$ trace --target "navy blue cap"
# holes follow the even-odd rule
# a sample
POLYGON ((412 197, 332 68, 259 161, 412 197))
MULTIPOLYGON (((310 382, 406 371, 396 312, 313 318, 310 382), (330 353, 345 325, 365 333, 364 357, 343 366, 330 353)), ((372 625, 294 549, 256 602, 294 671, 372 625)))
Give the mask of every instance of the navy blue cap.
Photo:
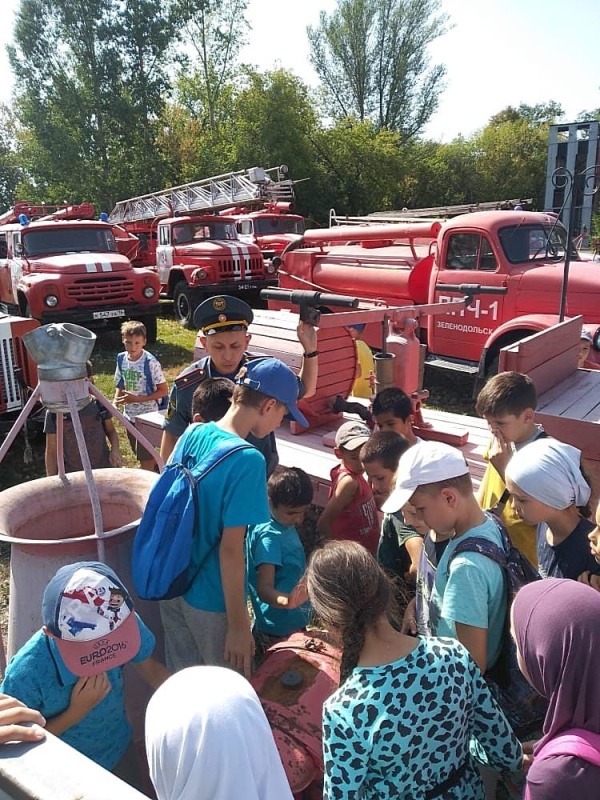
POLYGON ((286 406, 290 415, 303 427, 308 427, 309 423, 297 406, 299 388, 298 379, 294 373, 288 366, 278 359, 270 357, 251 359, 245 364, 235 382, 240 385, 246 386, 275 399, 286 406))
POLYGON ((221 332, 228 331, 246 330, 253 320, 253 312, 251 307, 245 302, 239 298, 226 295, 218 295, 204 300, 195 310, 193 318, 194 325, 206 336, 221 332))

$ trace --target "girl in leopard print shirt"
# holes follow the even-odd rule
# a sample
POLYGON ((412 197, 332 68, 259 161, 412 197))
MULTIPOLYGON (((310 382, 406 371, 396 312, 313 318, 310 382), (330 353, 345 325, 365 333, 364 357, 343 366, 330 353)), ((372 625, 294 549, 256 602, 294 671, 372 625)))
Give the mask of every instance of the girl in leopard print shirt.
POLYGON ((496 770, 517 770, 522 762, 522 748, 489 691, 476 664, 458 641, 434 637, 418 640, 401 633, 391 624, 393 593, 388 579, 371 554, 360 544, 348 541, 332 541, 313 554, 307 572, 308 593, 316 614, 342 647, 341 687, 325 704, 323 715, 323 738, 325 769, 324 800, 403 799, 484 800, 484 790, 473 753, 485 754, 487 765, 496 770))

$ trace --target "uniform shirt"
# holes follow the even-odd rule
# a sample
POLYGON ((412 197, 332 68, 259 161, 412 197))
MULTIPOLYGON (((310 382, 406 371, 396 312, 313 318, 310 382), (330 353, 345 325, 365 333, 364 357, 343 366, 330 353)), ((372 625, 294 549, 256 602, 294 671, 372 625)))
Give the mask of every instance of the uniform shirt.
MULTIPOLYGON (((79 411, 79 418, 82 425, 83 433, 92 469, 110 468, 110 451, 108 447, 104 421, 111 418, 110 412, 101 405, 98 400, 94 399, 79 411)), ((64 414, 63 434, 64 462, 66 472, 74 472, 83 470, 79 448, 70 414, 64 414)), ((55 413, 47 410, 45 415, 44 434, 56 434, 56 423, 57 417, 55 413)))
POLYGON ((344 476, 351 476, 358 484, 358 488, 351 502, 341 512, 332 523, 332 539, 356 541, 366 547, 371 553, 376 554, 379 540, 379 525, 378 510, 370 487, 363 475, 353 473, 341 463, 331 470, 331 485, 329 493, 329 499, 333 496, 337 484, 344 476))
POLYGON ((324 800, 403 800, 423 800, 426 790, 433 790, 466 764, 465 774, 439 796, 445 800, 484 800, 484 791, 477 764, 470 754, 470 740, 472 736, 482 746, 492 769, 519 769, 521 760, 521 747, 475 663, 461 644, 445 639, 420 639, 415 649, 402 659, 374 667, 356 667, 340 688, 325 702, 323 714, 323 744, 325 769, 324 800))
MULTIPOLYGON (((114 379, 117 386, 123 379, 122 389, 139 396, 144 396, 148 394, 148 385, 144 363, 149 354, 143 349, 141 357, 134 361, 129 360, 126 350, 123 354, 122 370, 117 362, 114 379)), ((138 415, 158 410, 158 403, 154 400, 123 405, 122 412, 128 419, 133 421, 138 415)), ((150 358, 150 372, 154 387, 166 382, 160 363, 156 358, 150 358)))
POLYGON ((306 562, 304 550, 295 526, 284 526, 272 518, 269 522, 251 527, 248 532, 247 543, 247 567, 249 591, 253 606, 256 630, 275 636, 285 636, 306 627, 311 607, 308 602, 295 609, 288 609, 272 606, 262 601, 259 596, 257 568, 264 564, 275 565, 275 578, 274 585, 277 591, 289 594, 301 579, 306 569, 306 562))
MULTIPOLYGON (((10 661, 0 691, 15 697, 50 720, 67 710, 74 685, 79 679, 66 666, 53 639, 39 630, 23 646, 10 661)), ((131 730, 125 711, 122 666, 106 672, 112 691, 79 722, 60 735, 60 739, 108 770, 113 770, 124 754, 131 739, 131 730)), ((155 647, 155 637, 137 616, 141 637, 140 649, 132 661, 141 662, 151 656, 155 647)))
POLYGON ((591 553, 588 535, 595 527, 594 522, 581 518, 577 526, 563 542, 555 546, 549 544, 546 537, 548 527, 546 523, 540 523, 537 528, 537 539, 539 570, 541 577, 565 578, 576 580, 582 572, 589 571, 595 574, 600 574, 600 567, 591 553))
POLYGON ((488 668, 494 665, 498 659, 502 648, 507 602, 502 568, 488 557, 476 552, 464 552, 452 558, 453 553, 459 543, 470 537, 479 537, 488 539, 502 549, 502 540, 494 521, 487 519, 484 523, 471 529, 457 538, 450 540, 440 556, 435 577, 431 583, 425 579, 423 566, 428 550, 427 542, 422 552, 418 580, 418 595, 421 594, 421 602, 429 616, 423 623, 429 626, 426 635, 450 637, 456 639, 456 623, 488 629, 487 659, 488 668), (422 594, 430 590, 429 598, 422 594))
MULTIPOLYGON (((233 380, 243 365, 251 356, 244 354, 244 358, 231 374, 224 374, 217 371, 211 361, 210 356, 205 356, 182 371, 173 384, 169 398, 168 410, 163 425, 163 429, 176 438, 181 436, 192 421, 192 403, 194 391, 201 382, 207 378, 225 377, 233 380)), ((247 441, 255 446, 263 455, 266 462, 267 476, 271 475, 278 463, 278 457, 275 437, 272 433, 267 436, 259 439, 251 434, 247 437, 247 441)), ((302 382, 298 377, 299 387, 299 398, 303 395, 305 390, 302 382)))
MULTIPOLYGON (((198 526, 194 540, 192 557, 188 574, 195 576, 190 587, 184 596, 185 601, 195 608, 206 611, 226 612, 218 550, 224 528, 244 527, 269 521, 270 517, 265 476, 265 458, 252 446, 230 455, 211 471, 199 484, 199 505, 198 526)), ((227 442, 245 444, 244 440, 232 433, 222 430, 214 422, 192 424, 178 441, 172 456, 173 462, 189 458, 196 464, 206 458, 213 449, 227 442)))

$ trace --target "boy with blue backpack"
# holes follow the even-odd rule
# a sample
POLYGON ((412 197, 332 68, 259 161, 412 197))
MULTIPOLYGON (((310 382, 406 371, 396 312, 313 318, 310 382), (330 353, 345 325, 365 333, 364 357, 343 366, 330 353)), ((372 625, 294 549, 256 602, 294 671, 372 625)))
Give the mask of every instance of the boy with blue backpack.
MULTIPOLYGON (((117 364, 115 374, 116 393, 114 399, 114 404, 123 409, 124 416, 133 424, 139 415, 158 410, 161 406, 160 401, 168 397, 168 386, 160 364, 156 357, 144 349, 147 340, 146 329, 143 323, 136 321, 126 321, 121 327, 122 340, 125 350, 117 355, 117 364)), ((154 470, 155 462, 152 456, 135 438, 128 430, 127 434, 130 445, 142 468, 150 471, 154 470)))
POLYGON ((254 646, 246 600, 245 534, 248 526, 268 522, 270 518, 265 472, 265 457, 245 439, 250 433, 261 439, 277 429, 287 413, 305 427, 307 422, 297 407, 298 383, 295 375, 283 362, 273 358, 256 358, 242 367, 235 379, 236 384, 229 409, 220 421, 191 425, 179 439, 166 468, 151 495, 134 543, 133 575, 136 586, 142 596, 160 600, 168 666, 174 670, 198 664, 229 666, 250 675, 254 646), (172 521, 172 533, 165 533, 160 522, 163 514, 167 523, 176 517, 158 488, 169 483, 175 509, 184 514, 189 511, 190 525, 172 521), (191 493, 192 499, 183 510, 176 504, 178 492, 185 501, 191 493), (178 550, 185 556, 176 565, 178 550), (186 550, 191 538, 191 553, 186 550))

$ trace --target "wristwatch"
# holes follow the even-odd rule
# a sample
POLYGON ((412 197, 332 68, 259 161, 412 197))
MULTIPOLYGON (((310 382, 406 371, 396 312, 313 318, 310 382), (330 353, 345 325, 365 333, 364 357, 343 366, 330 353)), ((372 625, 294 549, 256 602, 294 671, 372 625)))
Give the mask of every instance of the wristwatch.
POLYGON ((309 359, 317 357, 319 354, 319 350, 314 350, 316 351, 312 351, 309 353, 304 353, 303 356, 304 359, 309 359))

